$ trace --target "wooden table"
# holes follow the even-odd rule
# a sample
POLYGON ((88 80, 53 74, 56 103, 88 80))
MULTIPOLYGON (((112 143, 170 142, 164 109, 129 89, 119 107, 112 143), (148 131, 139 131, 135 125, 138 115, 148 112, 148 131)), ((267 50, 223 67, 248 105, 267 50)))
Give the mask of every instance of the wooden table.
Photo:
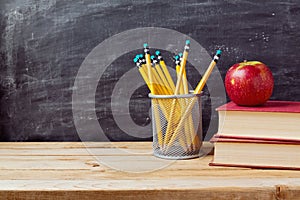
MULTIPOLYGON (((151 154, 151 143, 147 142, 131 143, 71 143, 0 143, 0 199, 7 199, 81 199, 148 199, 184 199, 189 200, 198 199, 300 199, 300 171, 276 170, 256 170, 241 168, 209 167, 208 164, 212 158, 211 154, 199 159, 185 160, 173 162, 155 158, 151 154)), ((211 151, 211 146, 205 142, 205 151, 211 151)))

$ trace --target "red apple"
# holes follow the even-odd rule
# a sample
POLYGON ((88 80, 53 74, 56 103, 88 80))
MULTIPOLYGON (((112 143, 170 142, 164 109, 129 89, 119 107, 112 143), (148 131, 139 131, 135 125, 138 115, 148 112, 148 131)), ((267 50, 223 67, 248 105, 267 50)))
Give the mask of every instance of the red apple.
POLYGON ((225 80, 225 85, 227 93, 231 100, 237 104, 243 106, 255 106, 264 104, 268 100, 272 94, 274 85, 274 81, 271 70, 264 64, 258 61, 243 61, 245 62, 235 64, 229 69, 226 75, 225 80))

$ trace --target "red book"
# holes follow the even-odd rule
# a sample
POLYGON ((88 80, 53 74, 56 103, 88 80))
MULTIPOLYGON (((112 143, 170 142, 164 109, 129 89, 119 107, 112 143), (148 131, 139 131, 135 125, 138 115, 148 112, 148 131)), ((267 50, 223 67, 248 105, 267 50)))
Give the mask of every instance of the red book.
POLYGON ((238 137, 243 139, 250 138, 267 139, 292 140, 300 140, 300 102, 280 101, 269 101, 261 106, 251 107, 239 106, 232 102, 229 103, 217 108, 219 115, 219 121, 218 134, 224 136, 237 138, 238 137))
POLYGON ((239 167, 258 168, 287 169, 300 170, 300 141, 295 141, 291 140, 287 141, 275 140, 266 139, 268 140, 252 139, 228 138, 220 135, 216 135, 210 140, 215 144, 214 160, 210 164, 210 166, 216 166, 239 167))
POLYGON ((285 139, 285 140, 274 138, 267 138, 243 137, 236 137, 223 135, 215 134, 213 138, 211 138, 210 142, 214 143, 219 142, 230 142, 247 143, 251 143, 270 144, 294 144, 298 145, 300 144, 300 140, 285 139))
POLYGON ((284 101, 269 101, 264 104, 260 106, 251 107, 243 106, 239 106, 233 102, 230 102, 224 105, 217 108, 217 111, 238 111, 257 112, 274 112, 293 113, 300 113, 300 102, 284 101))

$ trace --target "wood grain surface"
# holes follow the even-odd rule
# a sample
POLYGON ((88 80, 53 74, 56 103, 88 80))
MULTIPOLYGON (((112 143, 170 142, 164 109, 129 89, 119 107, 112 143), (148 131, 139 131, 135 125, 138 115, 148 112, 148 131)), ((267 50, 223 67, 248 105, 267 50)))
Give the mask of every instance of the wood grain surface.
POLYGON ((128 143, 124 142, 116 143, 99 143, 95 142, 89 143, 0 143, 0 199, 180 199, 184 198, 195 199, 298 199, 300 194, 300 171, 280 170, 257 170, 242 168, 210 167, 208 164, 212 158, 211 152, 212 148, 211 144, 205 142, 203 149, 207 155, 197 159, 187 160, 169 161, 153 158, 151 151, 151 142, 128 143), (157 163, 166 165, 156 170, 157 163), (120 163, 114 168, 110 167, 115 163, 120 163))

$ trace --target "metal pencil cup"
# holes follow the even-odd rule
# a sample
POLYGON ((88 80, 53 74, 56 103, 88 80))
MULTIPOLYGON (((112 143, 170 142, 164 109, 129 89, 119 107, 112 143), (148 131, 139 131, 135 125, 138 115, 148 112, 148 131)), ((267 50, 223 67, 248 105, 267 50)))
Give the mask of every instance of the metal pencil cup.
POLYGON ((201 95, 196 94, 176 95, 155 95, 149 94, 152 106, 152 117, 153 139, 153 146, 154 156, 167 159, 187 159, 199 157, 202 143, 202 118, 201 95))

